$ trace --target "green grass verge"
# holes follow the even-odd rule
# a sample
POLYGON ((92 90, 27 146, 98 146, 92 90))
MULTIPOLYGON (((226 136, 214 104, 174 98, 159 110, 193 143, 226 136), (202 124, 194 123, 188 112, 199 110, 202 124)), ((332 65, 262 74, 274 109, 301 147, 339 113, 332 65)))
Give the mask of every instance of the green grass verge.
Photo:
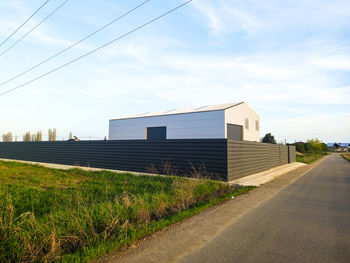
POLYGON ((346 160, 350 162, 350 153, 345 153, 341 154, 341 157, 346 160))
POLYGON ((309 164, 321 158, 326 155, 328 155, 328 153, 315 154, 313 153, 306 153, 303 155, 297 155, 296 157, 296 161, 304 163, 309 164))
POLYGON ((205 180, 194 180, 179 177, 143 176, 137 176, 130 174, 119 174, 106 171, 90 172, 77 169, 72 169, 67 171, 20 163, 0 161, 0 262, 39 261, 86 262, 129 244, 134 241, 219 203, 229 198, 246 192, 254 187, 248 187, 236 188, 220 182, 205 180))

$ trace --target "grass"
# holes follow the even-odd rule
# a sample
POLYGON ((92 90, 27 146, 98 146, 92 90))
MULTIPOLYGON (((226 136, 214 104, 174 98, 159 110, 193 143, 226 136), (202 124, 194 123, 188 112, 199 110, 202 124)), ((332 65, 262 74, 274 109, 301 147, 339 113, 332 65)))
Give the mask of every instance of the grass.
POLYGON ((340 155, 342 156, 342 158, 350 162, 350 153, 344 153, 340 155))
POLYGON ((296 157, 296 161, 304 163, 309 164, 321 158, 326 155, 328 155, 328 153, 306 153, 302 155, 297 155, 296 157))
POLYGON ((231 197, 247 192, 254 187, 236 188, 220 182, 205 180, 194 180, 179 177, 143 176, 137 176, 130 174, 118 174, 106 171, 90 172, 77 169, 66 170, 68 171, 47 168, 36 165, 0 161, 0 262, 86 262, 129 244, 136 240, 190 216, 231 197))

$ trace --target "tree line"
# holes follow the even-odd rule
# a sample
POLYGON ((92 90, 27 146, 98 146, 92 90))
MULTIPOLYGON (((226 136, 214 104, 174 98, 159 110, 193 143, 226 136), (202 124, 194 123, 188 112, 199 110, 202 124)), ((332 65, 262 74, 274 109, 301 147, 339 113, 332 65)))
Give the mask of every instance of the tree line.
MULTIPOLYGON (((302 153, 321 153, 328 152, 328 145, 322 142, 317 138, 314 139, 308 140, 306 141, 308 142, 296 142, 289 145, 293 145, 296 147, 296 151, 302 153)), ((274 137, 271 133, 267 133, 262 139, 262 142, 265 143, 276 144, 276 141, 274 137)))
MULTIPOLYGON (((33 141, 38 141, 38 142, 43 140, 42 137, 42 131, 38 131, 35 133, 27 132, 22 136, 22 140, 26 142, 33 141)), ((7 142, 18 141, 18 136, 14 136, 13 137, 12 132, 9 132, 5 134, 2 134, 2 138, 3 142, 7 142)), ((52 129, 48 129, 48 141, 56 141, 56 137, 57 133, 56 132, 56 128, 52 129)), ((72 134, 70 131, 69 135, 69 139, 72 139, 72 134)))

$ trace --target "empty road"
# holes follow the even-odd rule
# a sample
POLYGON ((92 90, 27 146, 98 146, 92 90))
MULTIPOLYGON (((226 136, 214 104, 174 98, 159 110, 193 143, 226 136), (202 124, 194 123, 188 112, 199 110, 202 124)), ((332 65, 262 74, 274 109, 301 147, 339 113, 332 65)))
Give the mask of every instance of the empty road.
POLYGON ((237 220, 209 242, 200 248, 177 258, 176 262, 292 262, 350 262, 350 163, 342 159, 339 155, 333 154, 319 165, 283 189, 275 195, 237 220))

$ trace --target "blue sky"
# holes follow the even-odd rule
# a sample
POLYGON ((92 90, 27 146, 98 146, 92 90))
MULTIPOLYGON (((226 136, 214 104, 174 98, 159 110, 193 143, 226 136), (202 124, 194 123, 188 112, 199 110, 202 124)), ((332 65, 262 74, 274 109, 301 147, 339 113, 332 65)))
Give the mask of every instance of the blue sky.
MULTIPOLYGON (((261 117, 262 136, 269 131, 280 141, 304 140, 317 137, 325 142, 350 142, 350 5, 348 0, 268 1, 195 0, 190 4, 155 23, 84 59, 27 86, 0 97, 0 134, 11 131, 20 137, 27 131, 35 132, 41 129, 45 135, 48 128, 57 128, 59 139, 67 138, 70 130, 81 139, 102 138, 108 134, 108 119, 130 114, 220 103, 246 101, 261 117)), ((97 0, 70 0, 65 6, 16 46, 0 58, 0 82, 12 77, 73 43, 143 1, 97 0)), ((152 0, 144 6, 86 42, 43 66, 0 88, 3 92, 46 72, 124 33, 181 3, 177 0, 152 0)), ((4 39, 42 4, 44 0, 0 1, 0 40, 4 39)), ((0 52, 37 23, 63 1, 52 0, 5 45, 0 48, 0 52)))

